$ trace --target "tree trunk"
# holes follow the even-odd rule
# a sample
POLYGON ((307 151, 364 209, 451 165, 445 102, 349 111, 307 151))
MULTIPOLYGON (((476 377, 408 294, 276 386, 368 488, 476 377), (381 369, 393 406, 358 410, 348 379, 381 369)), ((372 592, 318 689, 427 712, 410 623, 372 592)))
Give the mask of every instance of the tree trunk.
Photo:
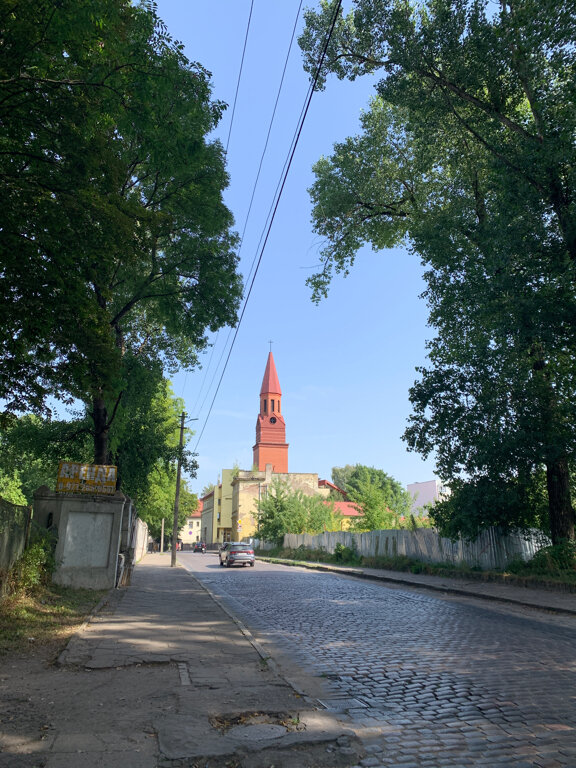
POLYGON ((104 465, 108 463, 108 434, 109 430, 107 410, 103 398, 95 397, 93 400, 93 410, 92 414, 94 423, 94 463, 104 465))
POLYGON ((563 540, 574 539, 575 514, 571 503, 570 480, 567 458, 561 458, 546 464, 547 483, 551 536, 554 545, 563 540))

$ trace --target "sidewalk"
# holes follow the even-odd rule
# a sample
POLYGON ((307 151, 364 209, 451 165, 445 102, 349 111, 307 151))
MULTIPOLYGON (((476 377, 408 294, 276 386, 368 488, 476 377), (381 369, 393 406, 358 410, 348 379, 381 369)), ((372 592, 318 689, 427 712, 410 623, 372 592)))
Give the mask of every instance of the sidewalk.
MULTIPOLYGON (((565 591, 561 589, 526 587, 516 585, 462 578, 456 578, 358 567, 354 567, 299 561, 283 561, 288 565, 292 565, 330 572, 335 572, 358 578, 369 579, 396 585, 430 590, 447 594, 459 595, 512 604, 536 609, 552 611, 563 614, 576 615, 576 592, 565 591)), ((273 558, 277 562, 283 562, 273 558)))
POLYGON ((269 768, 353 766, 364 754, 359 741, 332 713, 325 712, 313 699, 294 689, 264 654, 247 631, 215 601, 193 576, 181 567, 171 568, 167 555, 149 555, 135 569, 130 587, 112 591, 107 602, 70 642, 54 667, 28 656, 0 666, 0 765, 4 768, 177 768, 269 768))
MULTIPOLYGON (((338 713, 324 710, 317 700, 324 698, 322 679, 304 677, 301 669, 283 664, 281 671, 243 626, 221 606, 199 582, 183 568, 171 568, 168 555, 149 555, 136 567, 130 587, 112 591, 100 609, 69 643, 55 665, 47 665, 42 657, 25 656, 0 665, 0 765, 4 768, 271 768, 348 768, 371 763, 360 740, 338 713)), ((378 579, 394 588, 411 587, 494 600, 576 615, 576 594, 497 584, 375 570, 296 563, 361 578, 378 579)))

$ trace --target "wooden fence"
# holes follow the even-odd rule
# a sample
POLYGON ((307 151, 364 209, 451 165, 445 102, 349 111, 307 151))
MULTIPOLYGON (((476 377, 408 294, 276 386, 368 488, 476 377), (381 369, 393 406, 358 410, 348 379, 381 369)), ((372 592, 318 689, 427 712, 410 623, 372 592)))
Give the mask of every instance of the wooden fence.
POLYGON ((536 530, 525 534, 502 535, 496 528, 485 531, 473 542, 467 542, 461 539, 456 541, 441 537, 432 529, 421 528, 414 531, 404 530, 380 530, 361 533, 343 532, 328 532, 316 535, 304 534, 287 534, 284 538, 284 546, 295 549, 301 546, 316 550, 323 549, 329 553, 334 553, 337 543, 355 549, 360 555, 371 557, 390 557, 402 555, 426 562, 436 563, 447 562, 455 565, 464 564, 484 570, 504 569, 511 560, 518 558, 528 560, 541 548, 550 544, 550 540, 541 532, 536 530))

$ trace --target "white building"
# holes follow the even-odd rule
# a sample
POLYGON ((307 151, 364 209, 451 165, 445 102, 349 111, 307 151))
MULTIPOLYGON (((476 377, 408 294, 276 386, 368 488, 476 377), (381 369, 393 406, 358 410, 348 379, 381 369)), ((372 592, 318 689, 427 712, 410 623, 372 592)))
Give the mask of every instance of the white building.
POLYGON ((430 481, 418 482, 407 485, 407 491, 412 496, 413 500, 412 510, 414 514, 420 514, 422 510, 426 505, 433 504, 437 501, 448 496, 450 492, 448 488, 442 484, 439 480, 435 479, 430 481))

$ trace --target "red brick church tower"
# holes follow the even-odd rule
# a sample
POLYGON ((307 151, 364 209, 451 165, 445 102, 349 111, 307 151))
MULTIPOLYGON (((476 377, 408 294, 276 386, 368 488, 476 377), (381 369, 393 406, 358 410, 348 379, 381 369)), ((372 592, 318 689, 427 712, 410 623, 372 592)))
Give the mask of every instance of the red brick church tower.
POLYGON ((285 441, 285 423, 281 411, 281 391, 272 352, 270 350, 260 393, 260 412, 257 418, 256 429, 256 443, 253 448, 254 465, 261 471, 265 470, 267 464, 272 464, 274 473, 288 473, 288 445, 285 441))

